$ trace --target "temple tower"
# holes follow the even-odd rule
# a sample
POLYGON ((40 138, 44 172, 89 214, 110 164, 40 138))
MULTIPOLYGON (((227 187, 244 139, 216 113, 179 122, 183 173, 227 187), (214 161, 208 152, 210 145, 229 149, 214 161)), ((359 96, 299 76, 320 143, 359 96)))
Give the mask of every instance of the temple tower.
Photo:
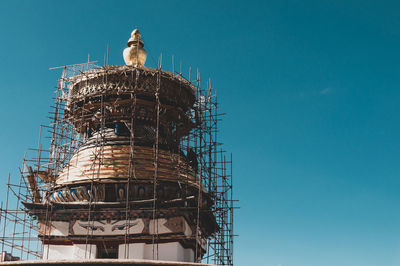
POLYGON ((51 141, 47 156, 40 152, 38 163, 34 166, 25 166, 22 175, 29 192, 23 202, 30 216, 37 220, 39 226, 38 235, 43 248, 39 258, 45 261, 101 259, 129 259, 162 260, 180 262, 207 262, 224 265, 232 265, 232 186, 226 165, 232 162, 224 156, 216 139, 219 116, 215 93, 210 84, 204 90, 200 85, 200 76, 197 72, 195 81, 184 78, 181 72, 162 70, 160 61, 157 68, 145 67, 147 53, 139 30, 134 29, 123 53, 125 65, 99 67, 90 62, 70 67, 65 66, 58 85, 54 112, 49 132, 51 141))

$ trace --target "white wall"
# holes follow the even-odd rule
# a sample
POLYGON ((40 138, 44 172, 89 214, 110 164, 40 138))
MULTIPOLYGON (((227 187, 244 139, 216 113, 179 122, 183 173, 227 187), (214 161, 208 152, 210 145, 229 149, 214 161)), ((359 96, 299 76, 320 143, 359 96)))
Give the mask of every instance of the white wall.
POLYGON ((72 245, 44 245, 43 256, 43 260, 54 260, 67 259, 71 259, 73 258, 74 246, 72 245))
POLYGON ((175 261, 184 261, 184 248, 177 242, 173 242, 171 243, 167 243, 159 244, 158 247, 158 258, 156 258, 160 260, 175 261))
POLYGON ((43 260, 57 260, 78 259, 96 259, 97 249, 96 245, 74 244, 76 245, 44 245, 43 256, 43 260))
POLYGON ((119 259, 152 259, 172 261, 190 262, 194 262, 194 253, 192 249, 187 249, 183 248, 181 244, 177 242, 173 242, 167 243, 158 244, 158 249, 156 243, 154 246, 154 252, 156 257, 153 258, 153 244, 136 243, 128 244, 127 257, 125 257, 125 244, 119 245, 119 249, 118 256, 119 259))
POLYGON ((74 259, 95 259, 97 255, 97 247, 96 245, 76 244, 74 246, 74 259))
MULTIPOLYGON (((125 257, 125 244, 119 245, 118 256, 119 259, 154 259, 170 261, 193 262, 194 260, 194 251, 191 249, 185 249, 179 242, 173 242, 169 243, 158 244, 158 250, 156 243, 154 246, 156 257, 153 258, 153 244, 135 243, 128 244, 127 257, 125 257)), ((96 245, 74 244, 76 245, 44 245, 43 260, 56 260, 79 259, 95 259, 97 255, 97 249, 96 245)))
POLYGON ((184 249, 184 261, 187 262, 194 262, 195 254, 195 252, 191 249, 184 249))
POLYGON ((144 259, 144 255, 146 243, 132 243, 132 244, 128 244, 128 246, 127 250, 125 247, 126 245, 124 244, 119 245, 118 256, 119 259, 144 259), (125 255, 125 248, 126 250, 126 256, 125 255))

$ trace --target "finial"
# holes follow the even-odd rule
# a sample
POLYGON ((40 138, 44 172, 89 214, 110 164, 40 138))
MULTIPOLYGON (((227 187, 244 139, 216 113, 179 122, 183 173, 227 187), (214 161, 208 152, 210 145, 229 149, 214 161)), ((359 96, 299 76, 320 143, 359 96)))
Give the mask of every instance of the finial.
POLYGON ((138 29, 134 29, 131 34, 131 38, 128 40, 127 44, 128 48, 125 48, 123 52, 123 57, 126 65, 135 66, 142 66, 144 65, 146 60, 147 54, 146 50, 143 48, 144 44, 141 38, 141 34, 138 29))

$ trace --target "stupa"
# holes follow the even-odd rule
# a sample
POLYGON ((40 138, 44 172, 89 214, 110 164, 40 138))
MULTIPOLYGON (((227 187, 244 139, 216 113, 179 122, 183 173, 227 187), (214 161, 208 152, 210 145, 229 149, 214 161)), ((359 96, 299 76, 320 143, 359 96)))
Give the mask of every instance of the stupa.
POLYGON ((232 232, 225 229, 232 224, 231 210, 231 187, 226 181, 231 177, 219 169, 225 169, 225 162, 218 159, 216 136, 217 106, 210 100, 213 96, 206 90, 201 90, 198 77, 197 84, 184 78, 181 73, 169 72, 161 69, 161 64, 156 68, 145 67, 147 54, 139 30, 134 29, 123 53, 125 65, 118 66, 88 67, 68 75, 66 66, 59 83, 51 132, 52 136, 46 164, 35 167, 27 166, 23 177, 27 182, 30 194, 23 203, 29 215, 39 222, 38 235, 42 245, 41 262, 46 264, 62 261, 78 264, 90 261, 103 265, 107 259, 121 263, 144 263, 168 261, 176 263, 198 263, 207 260, 207 253, 222 255, 211 262, 230 266, 230 252, 218 250, 226 245, 226 238, 233 237, 232 232))

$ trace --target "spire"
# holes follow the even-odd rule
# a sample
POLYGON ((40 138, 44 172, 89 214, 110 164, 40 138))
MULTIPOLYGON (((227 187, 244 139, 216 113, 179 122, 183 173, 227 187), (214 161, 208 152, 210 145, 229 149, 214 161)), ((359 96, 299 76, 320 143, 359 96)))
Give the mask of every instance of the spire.
POLYGON ((142 66, 144 65, 146 60, 147 54, 146 50, 143 48, 144 44, 141 38, 141 34, 139 30, 138 29, 134 29, 131 34, 131 38, 128 40, 127 44, 128 48, 125 48, 123 52, 123 57, 126 65, 133 66, 142 66))

